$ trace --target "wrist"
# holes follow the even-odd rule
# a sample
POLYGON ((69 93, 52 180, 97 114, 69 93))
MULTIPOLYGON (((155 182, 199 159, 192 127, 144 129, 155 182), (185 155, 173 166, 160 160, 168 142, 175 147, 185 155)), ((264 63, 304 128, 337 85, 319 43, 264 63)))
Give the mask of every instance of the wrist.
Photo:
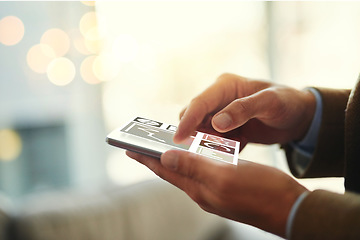
POLYGON ((282 207, 282 214, 279 214, 279 222, 278 226, 280 231, 278 235, 285 238, 289 236, 288 234, 289 230, 291 233, 291 230, 293 219, 300 204, 304 198, 308 195, 309 192, 310 191, 300 184, 296 189, 290 190, 290 188, 286 194, 284 194, 284 195, 282 207), (290 221, 288 220, 291 219, 290 221))
MULTIPOLYGON (((286 184, 281 187, 282 188, 281 199, 277 197, 277 203, 269 207, 268 212, 271 212, 270 217, 266 220, 270 225, 263 229, 284 238, 287 237, 289 221, 289 215, 294 216, 296 212, 297 207, 293 210, 295 206, 299 206, 299 199, 303 198, 302 195, 308 195, 305 193, 309 193, 309 190, 297 182, 293 179, 289 177, 286 184)), ((292 221, 290 227, 292 226, 292 221)))

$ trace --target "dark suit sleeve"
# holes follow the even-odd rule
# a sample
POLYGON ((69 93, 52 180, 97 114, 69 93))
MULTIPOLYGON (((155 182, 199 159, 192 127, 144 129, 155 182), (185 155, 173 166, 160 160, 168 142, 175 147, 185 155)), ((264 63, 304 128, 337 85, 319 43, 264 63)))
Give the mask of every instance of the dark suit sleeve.
POLYGON ((313 157, 304 172, 297 172, 296 163, 303 162, 301 158, 306 158, 295 150, 289 145, 284 146, 290 170, 294 176, 301 178, 320 177, 335 177, 344 176, 344 129, 345 111, 350 91, 351 90, 344 90, 321 88, 316 88, 319 92, 322 98, 323 104, 323 110, 318 140, 313 157))
POLYGON ((302 202, 297 211, 293 224, 291 232, 290 240, 303 240, 307 239, 316 240, 346 240, 351 240, 360 239, 360 198, 359 194, 347 193, 343 195, 322 190, 317 190, 310 193, 302 202))
MULTIPOLYGON (((346 240, 360 239, 360 195, 352 193, 339 194, 321 190, 315 190, 308 195, 302 202, 297 210, 292 226, 290 240, 308 239, 317 240, 348 239, 346 240)), ((288 163, 293 174, 297 177, 316 177, 339 176, 344 176, 344 129, 345 111, 350 91, 348 90, 317 89, 321 95, 323 103, 323 109, 322 120, 317 143, 314 154, 307 167, 303 173, 299 174, 294 163, 303 157, 289 146, 285 147, 288 163)))

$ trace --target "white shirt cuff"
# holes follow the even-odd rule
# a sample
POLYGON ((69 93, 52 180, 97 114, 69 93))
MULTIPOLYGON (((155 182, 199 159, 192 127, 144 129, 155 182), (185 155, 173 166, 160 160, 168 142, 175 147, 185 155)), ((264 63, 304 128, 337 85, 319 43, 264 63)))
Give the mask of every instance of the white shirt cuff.
POLYGON ((309 191, 305 191, 299 196, 293 205, 291 209, 287 220, 286 231, 286 238, 289 239, 290 239, 291 235, 291 231, 293 226, 294 218, 295 220, 296 213, 299 207, 302 202, 306 197, 309 193, 309 191))

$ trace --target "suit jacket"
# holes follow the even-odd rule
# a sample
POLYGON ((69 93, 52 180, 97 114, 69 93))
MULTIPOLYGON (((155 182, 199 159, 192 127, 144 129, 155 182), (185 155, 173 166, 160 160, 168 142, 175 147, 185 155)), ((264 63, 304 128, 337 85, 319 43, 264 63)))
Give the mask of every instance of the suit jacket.
POLYGON ((299 173, 294 163, 294 159, 300 160, 304 157, 288 146, 285 147, 288 162, 290 169, 295 176, 300 178, 309 177, 345 176, 345 194, 338 194, 322 190, 315 190, 308 195, 301 204, 294 219, 290 240, 304 239, 308 240, 313 239, 325 240, 338 239, 360 239, 360 78, 356 86, 350 93, 350 90, 339 90, 320 88, 317 89, 321 94, 323 102, 323 109, 322 120, 317 145, 310 163, 304 172, 299 173))

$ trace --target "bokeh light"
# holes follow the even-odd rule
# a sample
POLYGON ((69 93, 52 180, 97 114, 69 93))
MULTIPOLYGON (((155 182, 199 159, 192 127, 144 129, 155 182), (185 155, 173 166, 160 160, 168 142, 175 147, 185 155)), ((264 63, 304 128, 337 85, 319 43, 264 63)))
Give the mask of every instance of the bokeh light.
POLYGON ((97 84, 101 82, 100 79, 98 79, 94 73, 93 69, 95 58, 96 60, 96 56, 90 56, 86 58, 85 58, 82 63, 80 69, 80 73, 82 78, 86 83, 93 84, 97 84))
POLYGON ((101 39, 97 40, 90 40, 85 38, 84 42, 87 51, 93 54, 99 54, 103 49, 104 42, 101 39))
POLYGON ((46 31, 42 36, 40 42, 41 44, 45 44, 49 46, 54 50, 56 57, 61 57, 65 55, 69 50, 70 46, 70 39, 67 33, 60 29, 54 28, 46 31))
POLYGON ((56 85, 60 86, 64 86, 68 84, 74 79, 76 72, 75 67, 73 62, 67 58, 61 57, 62 58, 57 58, 50 62, 50 63, 47 69, 47 75, 50 81, 51 82, 56 85))
POLYGON ((22 39, 24 35, 25 30, 23 22, 18 18, 14 16, 7 16, 0 20, 0 42, 5 45, 9 46, 14 45, 20 42, 22 39))
POLYGON ((22 143, 21 138, 18 133, 13 130, 9 129, 1 129, 0 132, 0 160, 5 161, 11 161, 15 159, 20 155, 22 148, 22 143))
POLYGON ((87 13, 82 16, 79 24, 79 28, 81 33, 85 38, 89 38, 91 40, 95 40, 94 37, 94 32, 98 32, 95 30, 97 27, 97 18, 96 13, 92 11, 87 13))
POLYGON ((115 58, 121 62, 129 62, 133 61, 136 57, 138 53, 139 49, 139 47, 138 43, 134 37, 128 34, 120 34, 120 35, 116 37, 113 43, 112 51, 114 55, 115 58))
POLYGON ((79 29, 73 29, 70 33, 71 39, 73 44, 75 48, 80 54, 87 55, 91 54, 91 53, 87 48, 85 44, 85 39, 80 32, 79 29))
POLYGON ((37 44, 30 48, 30 49, 27 54, 27 62, 29 66, 34 72, 41 73, 45 73, 47 70, 48 65, 55 57, 56 56, 54 50, 49 46, 45 44, 37 44))
POLYGON ((97 21, 97 17, 96 13, 92 11, 87 13, 82 16, 79 25, 80 32, 84 39, 84 43, 87 51, 88 51, 93 54, 98 54, 100 53, 102 49, 104 44, 102 39, 99 33, 97 21))
POLYGON ((91 40, 93 41, 101 39, 98 26, 96 25, 98 24, 95 25, 87 30, 86 34, 84 35, 87 40, 91 40))

